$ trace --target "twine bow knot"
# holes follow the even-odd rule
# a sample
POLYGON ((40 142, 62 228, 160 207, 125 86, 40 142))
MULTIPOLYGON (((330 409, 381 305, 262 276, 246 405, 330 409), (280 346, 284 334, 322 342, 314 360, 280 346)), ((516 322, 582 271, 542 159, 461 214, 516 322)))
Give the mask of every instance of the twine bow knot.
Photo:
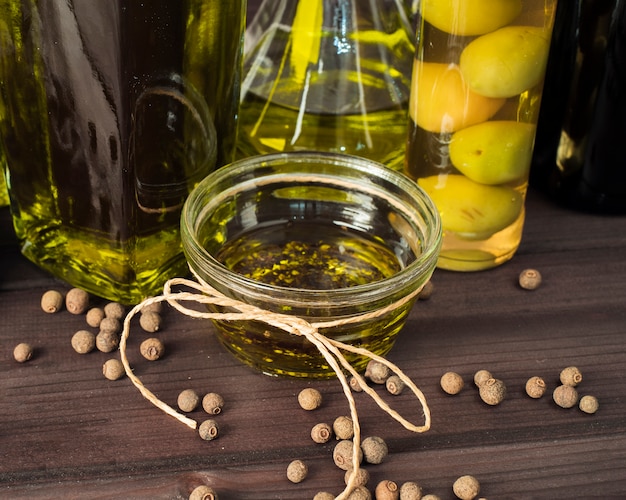
POLYGON ((422 391, 396 365, 384 358, 362 348, 343 343, 325 336, 319 330, 382 316, 388 312, 404 305, 416 297, 421 292, 421 287, 405 297, 383 308, 364 314, 332 321, 311 323, 300 317, 272 312, 226 297, 196 275, 197 282, 181 278, 170 279, 164 286, 163 295, 148 298, 130 310, 125 319, 119 347, 121 358, 126 374, 143 396, 161 410, 193 429, 197 428, 197 422, 176 411, 153 394, 133 372, 127 357, 126 350, 132 318, 143 309, 152 304, 165 301, 182 313, 195 318, 228 321, 260 321, 295 335, 303 336, 315 346, 337 375, 349 404, 354 433, 353 442, 352 471, 345 490, 336 498, 340 500, 346 498, 356 486, 357 474, 360 466, 359 453, 361 438, 360 427, 356 405, 346 372, 356 379, 363 391, 371 397, 381 409, 410 431, 420 433, 429 430, 431 422, 430 411, 422 391), (417 398, 422 406, 425 422, 421 425, 416 425, 407 420, 389 406, 367 383, 342 355, 341 350, 362 355, 385 365, 401 379, 405 385, 417 398), (228 307, 237 312, 204 312, 184 307, 183 302, 190 302, 228 307), (183 286, 196 291, 194 292, 181 291, 176 293, 171 289, 175 286, 183 286))

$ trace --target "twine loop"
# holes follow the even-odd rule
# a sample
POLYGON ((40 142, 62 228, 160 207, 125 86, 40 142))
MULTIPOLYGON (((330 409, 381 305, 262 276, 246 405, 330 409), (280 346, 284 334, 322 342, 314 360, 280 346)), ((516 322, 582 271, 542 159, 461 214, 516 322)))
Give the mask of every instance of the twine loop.
POLYGON ((193 429, 197 428, 198 423, 182 414, 161 400, 145 386, 133 372, 127 357, 126 349, 132 318, 146 307, 152 304, 166 301, 181 313, 194 318, 227 321, 260 321, 295 335, 303 336, 315 346, 337 375, 349 405, 354 431, 353 444, 352 471, 345 490, 336 498, 340 500, 346 498, 356 486, 357 474, 360 467, 359 454, 361 439, 360 427, 355 400, 346 372, 356 379, 365 393, 371 397, 379 407, 409 431, 421 433, 430 429, 431 421, 430 410, 423 393, 403 371, 390 361, 366 349, 350 345, 327 337, 320 332, 321 329, 333 327, 379 317, 410 302, 420 293, 422 286, 405 297, 383 308, 359 315, 326 322, 309 322, 302 318, 265 310, 225 296, 196 275, 197 281, 181 278, 174 278, 165 283, 162 295, 148 298, 130 310, 125 319, 119 345, 121 360, 127 376, 144 397, 161 410, 193 429), (403 381, 405 385, 417 398, 421 405, 425 422, 421 425, 413 424, 391 408, 352 366, 344 357, 341 350, 365 356, 385 365, 403 381), (204 312, 186 307, 184 302, 228 307, 236 312, 204 312), (176 292, 171 289, 176 286, 188 287, 194 292, 182 291, 176 292))

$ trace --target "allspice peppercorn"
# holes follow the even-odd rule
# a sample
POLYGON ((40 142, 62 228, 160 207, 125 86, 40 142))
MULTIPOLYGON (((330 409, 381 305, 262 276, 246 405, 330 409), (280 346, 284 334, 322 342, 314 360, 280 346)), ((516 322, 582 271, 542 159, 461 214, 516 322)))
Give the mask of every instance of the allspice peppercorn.
POLYGON ((314 495, 313 500, 335 500, 335 496, 333 493, 327 492, 319 492, 314 495))
MULTIPOLYGON (((350 440, 342 440, 337 442, 333 450, 333 459, 336 466, 345 471, 352 468, 353 454, 353 442, 350 440)), ((362 461, 363 457, 362 449, 358 448, 357 458, 359 465, 362 461)))
POLYGON ((368 363, 364 375, 365 377, 375 384, 385 384, 387 378, 391 375, 391 371, 389 367, 385 364, 375 360, 371 359, 368 363))
POLYGON ((559 406, 563 408, 571 408, 578 403, 578 392, 573 386, 569 385, 559 385, 553 392, 553 399, 555 403, 559 406))
POLYGON ((308 466, 301 460, 294 460, 290 462, 287 468, 287 477, 291 482, 295 483, 299 483, 303 481, 307 477, 308 471, 308 466))
POLYGON ((150 361, 155 361, 159 359, 164 355, 165 349, 163 342, 157 338, 148 338, 141 343, 140 348, 141 353, 144 358, 150 361))
POLYGON ((105 305, 103 309, 106 317, 111 318, 118 320, 122 320, 126 313, 126 309, 122 304, 115 302, 110 302, 105 305))
POLYGON ((96 336, 96 348, 100 351, 105 353, 109 353, 116 349, 119 345, 119 338, 117 334, 112 332, 104 331, 100 331, 96 336))
POLYGON ((55 313, 61 310, 63 306, 64 299, 63 294, 56 290, 48 290, 42 295, 41 300, 41 307, 44 312, 49 313, 55 313))
MULTIPOLYGON (((364 486, 368 483, 370 478, 370 474, 368 470, 363 468, 359 468, 356 473, 355 486, 364 486)), ((351 468, 345 471, 344 477, 344 481, 346 485, 349 483, 353 470, 351 468)))
POLYGON ((312 388, 305 388, 299 392, 298 397, 298 402, 301 407, 302 408, 308 411, 314 410, 320 407, 322 403, 322 396, 320 392, 316 389, 312 388))
POLYGON ((86 354, 94 350, 96 346, 96 336, 92 332, 85 330, 79 330, 72 336, 71 343, 72 347, 77 353, 82 354, 86 354))
POLYGON ((580 399, 579 406, 580 410, 588 414, 593 414, 597 411, 599 407, 599 403, 596 397, 589 395, 585 395, 580 399))
POLYGON ((507 390, 506 391, 506 386, 503 381, 495 378, 491 378, 479 386, 479 394, 481 399, 486 403, 493 406, 500 404, 505 399, 507 390))
POLYGON ((354 435, 354 430, 353 421, 351 417, 347 416, 339 416, 334 420, 333 425, 333 431, 335 435, 338 440, 348 439, 352 439, 354 435))
POLYGON ((121 361, 115 358, 113 358, 106 361, 103 365, 102 371, 105 378, 109 380, 117 380, 121 378, 125 375, 125 370, 123 365, 121 361))
POLYGON ((453 395, 460 393, 464 386, 464 382, 462 377, 456 372, 448 371, 442 375, 440 381, 440 385, 443 390, 448 394, 453 395))
POLYGON ((218 495, 214 489, 207 485, 201 485, 193 489, 190 495, 188 500, 218 500, 218 495))
POLYGON ((561 371, 559 376, 560 380, 563 385, 568 385, 574 387, 581 383, 583 378, 581 373, 579 369, 575 366, 570 366, 565 368, 561 371))
POLYGON ((418 483, 411 481, 407 481, 401 485, 400 489, 400 493, 399 500, 421 500, 422 496, 422 489, 418 483))
POLYGON ((491 373, 487 370, 483 369, 477 371, 474 375, 474 382, 477 387, 479 387, 485 383, 489 379, 493 378, 491 373))
POLYGON ((214 392, 210 392, 205 395, 202 400, 202 406, 205 412, 212 415, 216 415, 221 413, 225 402, 223 398, 220 394, 214 392))
POLYGON ((362 392, 363 390, 361 383, 359 379, 353 376, 352 376, 349 381, 350 388, 355 392, 362 392))
POLYGON ((541 398, 544 394, 547 388, 544 379, 538 376, 533 376, 526 381, 525 390, 528 396, 535 399, 541 398))
POLYGON ((371 492, 364 486, 358 486, 347 496, 346 500, 371 500, 372 496, 371 492))
POLYGON ((465 475, 460 477, 454 482, 453 487, 453 492, 459 499, 464 500, 472 500, 478 496, 480 489, 480 485, 477 479, 470 475, 465 475))
POLYGON ((154 312, 147 311, 149 312, 144 311, 140 316, 139 322, 142 329, 147 332, 153 333, 160 330, 162 321, 161 314, 154 312))
POLYGON ((200 425, 198 429, 200 437, 205 440, 209 441, 218 438, 219 432, 218 425, 216 421, 212 419, 204 420, 200 425))
POLYGON ((99 328, 101 321, 105 318, 105 314, 103 309, 98 307, 92 307, 87 311, 86 316, 86 323, 90 326, 94 328, 99 328))
POLYGON ((388 392, 393 395, 399 395, 403 392, 405 385, 404 381, 397 375, 393 375, 389 376, 385 383, 388 392))
POLYGON ((311 430, 311 437, 314 442, 319 444, 323 444, 328 442, 332 438, 333 434, 332 428, 329 424, 325 423, 317 423, 311 430))
POLYGON ((114 318, 105 316, 101 321, 99 327, 101 332, 102 331, 117 334, 121 331, 121 323, 119 319, 114 318))
POLYGON ((533 290, 537 289, 540 285, 542 281, 542 277, 539 271, 532 269, 524 269, 520 274, 518 278, 518 282, 521 288, 528 290, 533 290))
POLYGON ((363 457, 367 463, 374 464, 381 464, 388 455, 388 447, 385 441, 380 436, 368 436, 362 441, 361 446, 363 457))
POLYGON ((23 363, 28 361, 33 358, 34 351, 33 347, 27 343, 20 343, 14 347, 13 356, 16 362, 23 363))
POLYGON ((73 288, 67 292, 65 299, 66 309, 72 314, 78 315, 84 313, 88 309, 89 303, 89 296, 88 292, 79 288, 73 288))
POLYGON ((375 489, 375 496, 376 500, 399 500, 399 490, 398 485, 394 481, 388 480, 383 480, 378 483, 375 489))
POLYGON ((177 400, 177 404, 180 410, 184 412, 190 412, 195 410, 198 406, 200 402, 200 397, 196 391, 192 389, 185 389, 179 393, 177 400))

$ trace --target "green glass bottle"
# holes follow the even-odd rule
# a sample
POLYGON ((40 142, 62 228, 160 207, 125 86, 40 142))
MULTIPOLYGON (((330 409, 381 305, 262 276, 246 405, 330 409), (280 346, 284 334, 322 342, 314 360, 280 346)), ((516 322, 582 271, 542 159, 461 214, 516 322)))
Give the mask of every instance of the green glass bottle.
POLYGON ((0 0, 0 105, 6 110, 0 122, 0 133, 11 179, 10 188, 15 229, 25 256, 54 275, 102 297, 131 304, 157 292, 167 278, 188 274, 179 239, 179 212, 189 191, 214 168, 230 161, 234 155, 246 8, 246 0, 155 0, 148 2, 137 0, 57 0, 37 1, 0 0))

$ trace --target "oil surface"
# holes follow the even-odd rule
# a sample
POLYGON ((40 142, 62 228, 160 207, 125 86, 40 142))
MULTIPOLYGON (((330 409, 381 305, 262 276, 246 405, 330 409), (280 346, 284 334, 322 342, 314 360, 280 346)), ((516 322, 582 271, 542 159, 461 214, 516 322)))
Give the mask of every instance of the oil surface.
POLYGON ((330 290, 375 282, 396 274, 401 268, 396 256, 386 245, 338 225, 309 223, 289 223, 277 227, 273 225, 247 233, 227 243, 216 257, 232 270, 249 278, 272 285, 302 289, 330 290))
MULTIPOLYGON (((390 248, 364 234, 335 225, 311 222, 264 227, 244 234, 228 243, 217 257, 229 268, 258 281, 284 287, 327 290, 329 306, 333 303, 332 290, 379 281, 395 274, 402 268, 398 260, 390 248)), ((326 361, 313 344, 304 338, 255 321, 239 322, 216 321, 219 337, 226 348, 242 361, 268 374, 302 377, 332 377, 333 373, 326 361)), ((408 304, 378 318, 328 329, 319 332, 336 340, 365 348, 382 356, 390 350, 411 306, 408 304)), ((367 358, 346 352, 344 357, 358 369, 363 368, 367 362, 367 358)), ((331 319, 318 312, 316 317, 304 319, 321 322, 331 319)), ((276 312, 290 313, 291 307, 274 305, 276 312)), ((363 312, 355 308, 345 313, 352 316, 363 312)))

